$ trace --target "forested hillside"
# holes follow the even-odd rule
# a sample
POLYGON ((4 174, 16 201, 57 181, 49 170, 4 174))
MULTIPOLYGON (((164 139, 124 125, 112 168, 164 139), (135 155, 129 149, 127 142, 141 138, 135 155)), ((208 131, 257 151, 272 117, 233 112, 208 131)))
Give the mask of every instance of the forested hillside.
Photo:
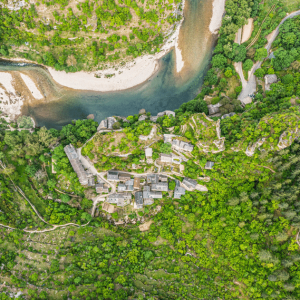
MULTIPOLYGON (((139 115, 131 116, 116 125, 124 130, 103 135, 96 132, 98 124, 91 120, 77 120, 59 130, 42 128, 29 129, 30 123, 24 116, 18 122, 9 124, 2 120, 0 130, 0 220, 1 228, 0 253, 2 281, 0 299, 12 299, 15 294, 21 299, 257 299, 300 300, 300 239, 300 167, 299 112, 300 18, 296 16, 281 25, 279 34, 272 46, 273 57, 265 53, 266 36, 274 30, 287 13, 300 8, 300 3, 284 1, 278 3, 240 0, 228 0, 219 40, 212 59, 212 68, 208 71, 202 91, 194 100, 184 104, 177 110, 175 117, 166 115, 158 118, 156 123, 150 122, 148 113, 146 120, 138 121, 139 115), (149 135, 155 125, 158 133, 173 133, 191 142, 194 147, 190 159, 184 162, 184 176, 204 181, 209 192, 189 191, 178 200, 167 194, 143 211, 137 211, 130 216, 135 222, 115 226, 120 216, 113 214, 108 218, 93 213, 93 189, 81 185, 63 149, 70 142, 77 148, 83 147, 83 154, 96 161, 100 171, 115 167, 123 171, 127 170, 127 163, 110 155, 115 152, 123 154, 132 151, 132 157, 127 158, 131 164, 144 160, 143 147, 148 143, 137 140, 139 135, 149 135), (262 65, 256 72, 257 89, 252 102, 243 107, 237 99, 242 88, 233 64, 235 60, 247 65, 262 60, 262 65), (254 27, 251 38, 244 44, 234 43, 236 33, 249 17, 254 17, 254 27), (221 114, 235 111, 233 116, 206 118, 208 99, 221 104, 221 114), (271 84, 270 90, 265 90, 264 74, 277 76, 277 82, 271 84), (140 232, 141 216, 149 223, 148 230, 140 232), (208 160, 215 163, 212 169, 204 168, 208 160), (119 138, 121 143, 115 144, 115 138, 119 138), (94 135, 93 142, 85 143, 94 135)), ((157 140, 153 156, 169 152, 168 146, 157 140)), ((173 182, 168 188, 174 189, 173 182)))
POLYGON ((16 57, 28 59, 57 69, 72 72, 83 70, 100 70, 109 66, 124 64, 129 60, 145 53, 153 54, 159 51, 165 37, 171 34, 175 23, 181 19, 181 4, 179 0, 156 1, 151 0, 131 1, 116 0, 82 1, 67 0, 43 1, 2 1, 0 8, 0 39, 1 55, 5 57, 16 57))

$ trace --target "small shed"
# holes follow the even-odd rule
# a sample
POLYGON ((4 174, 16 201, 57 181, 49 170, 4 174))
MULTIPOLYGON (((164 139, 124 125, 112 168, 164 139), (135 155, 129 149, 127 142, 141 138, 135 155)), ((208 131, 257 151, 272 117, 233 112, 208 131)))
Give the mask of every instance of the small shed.
POLYGON ((271 75, 267 74, 269 75, 265 75, 264 80, 265 78, 265 91, 270 91, 271 89, 271 84, 276 83, 277 83, 278 80, 276 75, 274 74, 269 74, 271 75))

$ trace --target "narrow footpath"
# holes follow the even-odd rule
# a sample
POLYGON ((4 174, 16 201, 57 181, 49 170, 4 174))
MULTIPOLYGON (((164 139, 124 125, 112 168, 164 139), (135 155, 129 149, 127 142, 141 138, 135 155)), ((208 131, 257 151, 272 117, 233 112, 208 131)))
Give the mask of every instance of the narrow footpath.
MULTIPOLYGON (((243 89, 238 97, 238 100, 242 100, 246 98, 250 95, 256 92, 256 76, 254 75, 255 71, 261 67, 263 61, 259 61, 254 64, 254 65, 249 73, 248 80, 248 81, 245 80, 242 68, 242 64, 241 62, 237 63, 233 63, 237 73, 239 74, 243 89)), ((283 19, 274 31, 273 30, 272 36, 265 47, 266 50, 267 48, 268 56, 272 46, 272 45, 279 33, 279 29, 280 27, 286 20, 294 17, 300 15, 300 10, 299 10, 290 14, 283 19)), ((239 42, 241 39, 239 36, 238 38, 239 42)), ((237 34, 241 35, 241 31, 237 34)))

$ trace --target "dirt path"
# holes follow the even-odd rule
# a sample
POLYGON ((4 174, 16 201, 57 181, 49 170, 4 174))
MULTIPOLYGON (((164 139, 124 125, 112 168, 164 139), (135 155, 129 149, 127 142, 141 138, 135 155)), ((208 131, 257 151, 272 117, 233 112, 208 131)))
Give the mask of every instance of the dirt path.
MULTIPOLYGON (((52 226, 52 228, 41 230, 29 230, 23 229, 24 232, 31 233, 40 233, 45 232, 52 231, 58 228, 61 228, 69 226, 77 226, 77 227, 89 225, 90 221, 88 223, 81 225, 79 225, 75 223, 69 223, 61 225, 55 225, 51 224, 44 219, 40 214, 35 207, 26 196, 23 191, 20 187, 16 185, 9 175, 7 174, 15 189, 15 191, 20 193, 23 198, 27 201, 33 210, 40 219, 43 222, 48 225, 52 226)), ((0 226, 8 228, 13 230, 17 230, 17 228, 14 228, 6 225, 0 224, 0 226)), ((6 168, 6 165, 0 160, 0 165, 3 170, 7 169, 6 168)))

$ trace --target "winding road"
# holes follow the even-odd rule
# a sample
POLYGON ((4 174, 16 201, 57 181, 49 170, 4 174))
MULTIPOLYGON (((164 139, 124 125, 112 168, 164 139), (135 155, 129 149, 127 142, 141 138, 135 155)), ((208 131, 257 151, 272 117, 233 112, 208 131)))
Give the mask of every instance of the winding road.
MULTIPOLYGON (((261 67, 263 61, 259 61, 254 64, 254 65, 249 73, 248 80, 248 81, 245 80, 242 68, 242 64, 241 62, 233 64, 238 74, 239 74, 241 81, 243 89, 238 97, 238 100, 242 100, 246 98, 251 94, 252 94, 257 91, 256 90, 256 76, 254 75, 255 71, 261 67)), ((272 44, 275 40, 279 33, 279 29, 280 27, 286 20, 294 17, 300 15, 300 10, 299 10, 290 14, 283 19, 277 27, 272 33, 272 35, 264 49, 267 49, 268 53, 270 52, 272 44)), ((239 31, 238 34, 241 35, 241 31, 239 31)), ((239 42, 241 39, 239 36, 238 38, 239 42)))

